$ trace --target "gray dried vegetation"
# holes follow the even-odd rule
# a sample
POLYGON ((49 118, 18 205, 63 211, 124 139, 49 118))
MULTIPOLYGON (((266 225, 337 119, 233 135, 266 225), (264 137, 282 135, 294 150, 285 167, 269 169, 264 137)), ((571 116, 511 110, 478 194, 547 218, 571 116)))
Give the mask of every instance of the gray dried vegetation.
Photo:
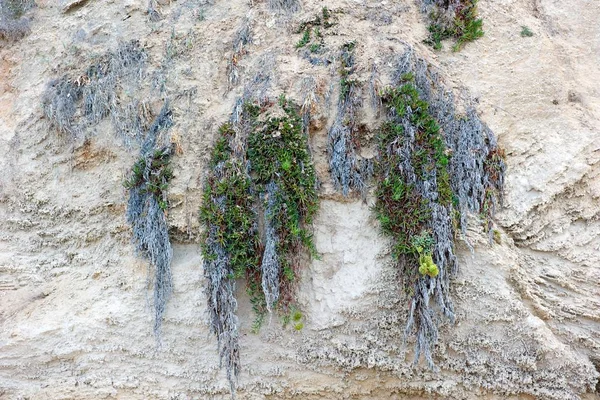
POLYGON ((444 133, 445 143, 451 154, 449 169, 453 191, 457 198, 461 219, 460 224, 462 232, 466 233, 468 213, 482 214, 485 219, 486 229, 490 230, 495 209, 503 200, 504 175, 506 168, 494 133, 479 117, 473 103, 466 104, 466 113, 457 112, 455 97, 452 91, 446 89, 438 72, 429 66, 426 61, 416 56, 413 49, 409 48, 397 59, 396 80, 406 73, 414 73, 415 84, 423 99, 428 102, 431 115, 437 120, 444 133))
POLYGON ((9 42, 13 42, 23 38, 25 36, 30 32, 30 22, 28 18, 23 15, 37 4, 32 0, 0 0, 0 39, 9 42))
POLYGON ((140 159, 144 160, 140 183, 130 188, 126 214, 127 221, 132 227, 133 235, 132 239, 139 254, 149 261, 154 273, 154 299, 153 303, 155 312, 154 333, 158 340, 160 336, 162 322, 166 307, 166 303, 172 292, 172 282, 171 263, 173 254, 168 231, 168 226, 163 204, 166 204, 166 193, 162 192, 160 196, 149 185, 155 178, 150 175, 157 173, 152 167, 154 156, 159 152, 162 157, 171 157, 171 146, 160 143, 161 133, 169 129, 172 124, 172 115, 166 102, 160 113, 155 120, 147 134, 140 152, 140 159))
POLYGON ((279 189, 276 183, 271 182, 267 185, 266 196, 266 204, 264 216, 265 232, 265 247, 261 264, 262 286, 268 311, 271 312, 271 307, 278 301, 280 292, 280 274, 281 268, 277 251, 279 240, 275 225, 275 217, 279 211, 277 198, 279 189))
POLYGON ((243 56, 246 52, 246 46, 252 42, 251 24, 250 20, 246 18, 238 30, 237 30, 233 40, 232 53, 227 66, 228 86, 229 90, 239 83, 239 68, 238 64, 243 56))
POLYGON ((137 40, 119 44, 116 50, 99 57, 79 76, 65 76, 50 82, 43 96, 43 107, 45 116, 49 119, 51 126, 60 132, 73 136, 81 135, 86 128, 97 124, 105 118, 110 117, 116 134, 128 143, 132 140, 141 140, 150 114, 145 102, 130 98, 125 92, 134 92, 144 77, 147 57, 137 40))
MULTIPOLYGON (((228 253, 219 240, 220 227, 216 225, 211 225, 206 237, 205 246, 210 249, 213 258, 205 258, 203 265, 206 282, 207 305, 209 314, 209 322, 210 330, 217 338, 220 362, 220 367, 224 366, 230 386, 231 393, 234 394, 240 370, 240 353, 237 310, 237 302, 235 298, 235 280, 231 278, 234 274, 228 253)), ((218 180, 225 179, 227 174, 231 173, 230 169, 225 167, 225 162, 220 162, 212 171, 214 178, 218 180)), ((222 196, 210 198, 225 214, 226 197, 222 196)))
POLYGON ((368 182, 373 173, 373 164, 371 160, 361 158, 359 154, 360 137, 359 139, 358 111, 362 106, 362 91, 359 83, 354 78, 355 62, 354 53, 354 43, 343 45, 340 57, 341 68, 340 93, 336 118, 328 133, 328 147, 329 165, 334 186, 337 190, 341 190, 344 196, 349 196, 351 189, 365 198, 368 187, 368 182))
POLYGON ((445 206, 435 201, 439 196, 435 174, 418 178, 411 163, 412 153, 415 147, 415 128, 411 121, 411 112, 407 113, 400 121, 404 129, 404 143, 400 151, 404 154, 404 161, 400 167, 407 184, 413 185, 421 197, 428 201, 431 215, 428 225, 434 239, 433 258, 439 270, 439 274, 434 280, 422 275, 415 284, 405 335, 416 332, 415 362, 422 354, 430 367, 434 368, 432 352, 438 338, 438 318, 436 308, 452 322, 455 318, 453 305, 450 295, 450 279, 459 271, 454 249, 455 234, 452 222, 453 207, 457 207, 460 214, 460 227, 464 233, 467 226, 467 218, 470 213, 482 215, 489 234, 495 206, 501 200, 505 167, 493 132, 481 121, 472 105, 467 105, 466 115, 459 114, 456 109, 454 96, 451 91, 446 89, 439 74, 409 48, 406 52, 397 58, 395 81, 400 82, 402 76, 411 73, 414 77, 414 82, 421 98, 429 104, 429 112, 437 121, 443 133, 445 144, 451 155, 448 170, 455 199, 454 204, 445 206))
POLYGON ((270 10, 275 12, 284 13, 294 13, 300 10, 300 4, 299 0, 268 0, 267 2, 270 10))

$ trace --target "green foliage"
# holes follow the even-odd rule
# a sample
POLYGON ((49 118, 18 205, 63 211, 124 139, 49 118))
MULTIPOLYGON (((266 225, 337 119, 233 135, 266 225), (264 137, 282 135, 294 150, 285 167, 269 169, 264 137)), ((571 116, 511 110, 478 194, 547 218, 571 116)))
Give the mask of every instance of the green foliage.
POLYGON ((313 255, 317 255, 311 234, 303 227, 312 223, 312 219, 318 208, 318 196, 316 190, 316 174, 308 148, 308 139, 302 129, 302 121, 296 106, 289 102, 284 98, 280 101, 286 116, 268 118, 264 125, 250 134, 248 141, 248 158, 256 190, 260 193, 266 193, 266 185, 272 182, 276 183, 278 188, 275 210, 279 210, 274 217, 276 230, 279 238, 277 251, 283 268, 283 277, 290 282, 294 279, 294 269, 289 260, 299 246, 304 246, 313 255))
POLYGON ((352 87, 356 87, 360 85, 360 84, 357 80, 353 79, 347 79, 346 77, 342 77, 340 81, 340 99, 342 100, 346 99, 350 92, 352 88, 352 87))
POLYGON ((411 164, 418 179, 423 180, 435 173, 438 196, 436 201, 442 205, 451 207, 453 198, 448 169, 449 161, 444 142, 438 124, 428 111, 428 104, 420 98, 418 91, 412 82, 414 78, 411 73, 400 77, 406 83, 397 88, 389 88, 383 94, 383 101, 398 119, 406 118, 415 129, 415 147, 409 161, 399 151, 404 142, 404 127, 396 120, 390 120, 383 124, 377 135, 379 157, 378 166, 378 180, 374 210, 383 232, 394 239, 393 255, 398 259, 405 256, 418 261, 418 271, 433 278, 437 276, 439 271, 432 257, 434 241, 427 228, 432 215, 429 200, 423 198, 413 186, 407 182, 399 167, 407 161, 411 164))
MULTIPOLYGON (((233 273, 232 279, 239 278, 245 276, 255 268, 258 262, 257 250, 259 243, 258 235, 254 228, 255 216, 253 209, 253 198, 250 191, 251 187, 251 182, 245 171, 243 164, 238 160, 234 159, 226 137, 221 137, 217 142, 212 154, 212 164, 222 169, 220 176, 211 176, 208 180, 204 190, 202 205, 200 209, 200 222, 207 227, 217 227, 216 240, 228 253, 233 273)), ((211 248, 203 246, 203 256, 208 259, 216 257, 211 248)), ((226 128, 222 128, 220 133, 227 132, 226 128)))
MULTIPOLYGON (((376 216, 380 223, 383 233, 394 238, 395 243, 393 251, 394 257, 398 258, 402 255, 411 254, 413 250, 411 237, 421 231, 425 226, 431 215, 426 200, 419 196, 412 186, 406 185, 403 179, 396 172, 378 182, 376 193, 377 200, 374 209, 376 216)), ((395 162, 399 161, 395 155, 381 161, 379 166, 381 170, 380 175, 385 173, 384 171, 393 166, 395 162)))
POLYGON ((327 7, 323 7, 322 10, 322 16, 323 26, 326 28, 328 28, 336 24, 334 24, 330 22, 331 12, 327 7))
POLYGON ((315 53, 324 47, 324 38, 320 28, 327 29, 335 25, 336 24, 331 22, 332 12, 327 7, 323 7, 321 14, 318 14, 311 20, 301 23, 295 33, 302 33, 303 35, 295 47, 298 49, 310 44, 309 48, 310 52, 315 53), (313 36, 317 40, 311 43, 313 36), (314 31, 314 36, 311 35, 314 31))
MULTIPOLYGON (((410 110, 410 122, 417 128, 416 138, 419 148, 414 151, 412 157, 412 163, 416 173, 420 178, 430 173, 434 168, 436 172, 440 202, 445 205, 452 203, 452 191, 450 185, 450 177, 447 169, 449 160, 443 138, 438 124, 428 111, 428 104, 420 98, 416 87, 411 83, 406 83, 399 88, 389 89, 384 93, 384 101, 392 108, 399 117, 403 117, 410 110)), ((401 133, 402 127, 397 125, 395 126, 384 126, 384 131, 388 137, 397 133, 401 133)), ((410 80, 412 76, 406 76, 410 80)))
POLYGON ((322 48, 322 44, 318 43, 312 43, 309 48, 311 53, 315 53, 319 51, 322 48))
POLYGON ((298 43, 296 44, 296 48, 301 48, 308 44, 310 42, 311 36, 311 29, 310 27, 306 27, 306 29, 305 29, 302 37, 298 43))
POLYGON ((453 47, 453 51, 458 51, 468 42, 481 38, 484 34, 482 27, 484 21, 480 18, 477 18, 477 4, 478 0, 465 0, 462 4, 463 6, 457 13, 454 20, 457 41, 453 47))
POLYGON ((522 30, 521 28, 520 36, 523 37, 530 37, 534 36, 534 33, 526 26, 521 26, 522 30))
POLYGON ((148 157, 140 157, 133 167, 131 173, 130 178, 123 183, 127 189, 141 187, 141 193, 150 193, 157 197, 161 209, 165 210, 169 207, 166 198, 166 194, 169 182, 173 177, 173 172, 170 166, 172 154, 171 149, 169 147, 161 149, 157 149, 148 157))
POLYGON ((298 113, 298 107, 290 102, 282 95, 279 99, 279 105, 283 112, 276 117, 268 117, 267 108, 247 101, 243 106, 244 124, 249 132, 244 141, 245 154, 235 154, 230 144, 240 138, 230 124, 223 124, 219 130, 219 136, 213 148, 210 165, 212 171, 205 186, 203 202, 200 211, 200 220, 205 229, 203 256, 208 260, 220 257, 208 236, 209 232, 224 251, 233 272, 229 279, 246 278, 248 292, 256 318, 252 328, 255 332, 259 330, 268 309, 266 302, 261 265, 265 244, 261 241, 258 229, 260 216, 268 209, 272 211, 265 218, 269 218, 275 230, 277 261, 276 267, 280 269, 279 284, 283 291, 277 306, 286 308, 292 300, 291 290, 297 269, 298 252, 305 248, 312 256, 317 254, 311 235, 307 228, 318 208, 318 198, 316 190, 316 174, 308 148, 308 139, 303 129, 302 120, 298 113), (277 190, 272 193, 267 190, 269 185, 275 185, 277 190), (274 201, 269 202, 269 196, 275 196, 274 201))
POLYGON ((429 15, 430 23, 428 27, 429 36, 423 42, 430 45, 436 50, 442 49, 442 41, 451 38, 455 38, 456 42, 453 46, 453 51, 459 51, 468 42, 476 40, 484 35, 482 26, 484 21, 480 18, 477 18, 477 4, 478 0, 460 0, 459 5, 455 7, 453 16, 449 17, 448 12, 440 5, 436 5, 429 15))
POLYGON ((443 46, 442 45, 442 41, 450 38, 454 36, 454 30, 448 29, 437 23, 432 22, 428 27, 429 36, 425 39, 424 43, 431 45, 435 50, 441 50, 443 46))

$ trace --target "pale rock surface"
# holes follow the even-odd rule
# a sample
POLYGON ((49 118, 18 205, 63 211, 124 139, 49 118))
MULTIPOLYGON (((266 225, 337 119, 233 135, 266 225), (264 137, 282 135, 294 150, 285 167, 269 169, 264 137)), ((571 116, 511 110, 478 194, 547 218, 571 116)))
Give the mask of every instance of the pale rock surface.
MULTIPOLYGON (((480 0, 486 35, 457 54, 446 49, 436 54, 420 42, 427 36, 424 18, 413 1, 302 0, 302 12, 292 16, 270 14, 264 2, 239 0, 157 2, 162 21, 148 22, 147 1, 42 1, 30 12, 32 33, 19 42, 0 48, 0 399, 230 399, 225 375, 219 368, 215 339, 208 331, 197 214, 209 151, 219 124, 226 121, 243 86, 256 71, 265 67, 260 56, 269 53, 277 60, 269 92, 273 98, 284 92, 301 102, 300 81, 309 75, 317 79, 320 95, 310 140, 321 181, 322 202, 313 230, 321 259, 307 263, 298 286, 298 299, 305 319, 302 331, 282 327, 279 317, 272 316, 257 335, 251 333, 253 315, 241 281, 238 286, 243 369, 237 399, 364 399, 595 399, 600 365, 600 166, 600 62, 600 3, 593 0, 480 0), (478 109, 507 152, 506 200, 497 217, 502 243, 491 245, 474 217, 466 235, 474 250, 459 245, 460 273, 452 285, 458 318, 456 324, 445 324, 436 357, 440 371, 412 367, 412 342, 403 343, 407 304, 389 255, 388 242, 380 235, 367 203, 342 199, 329 183, 325 150, 327 129, 335 115, 335 67, 312 66, 293 49, 301 35, 292 33, 296 22, 318 13, 323 6, 342 11, 327 44, 332 48, 357 39, 358 78, 368 83, 372 63, 377 63, 382 84, 389 82, 389 59, 408 43, 441 69, 447 83, 459 92, 464 88, 479 101, 478 109), (114 49, 119 41, 138 39, 149 53, 149 76, 156 70, 166 89, 161 95, 147 87, 149 106, 156 114, 165 96, 172 99, 175 125, 170 133, 177 137, 183 152, 174 159, 175 178, 170 188, 169 222, 174 243, 174 293, 168 304, 161 342, 158 346, 152 334, 151 288, 146 263, 135 256, 125 215, 126 193, 121 184, 139 151, 113 135, 109 120, 91 129, 88 138, 69 139, 51 129, 41 110, 42 95, 49 80, 82 73, 92 57, 114 49), (239 61, 241 84, 228 92, 226 71, 234 36, 246 17, 250 21, 254 39, 239 61), (173 35, 184 47, 172 61, 165 59, 165 46, 173 35), (523 24, 536 34, 529 39, 518 36, 523 24)), ((365 106, 363 120, 370 130, 377 126, 376 114, 365 106)))

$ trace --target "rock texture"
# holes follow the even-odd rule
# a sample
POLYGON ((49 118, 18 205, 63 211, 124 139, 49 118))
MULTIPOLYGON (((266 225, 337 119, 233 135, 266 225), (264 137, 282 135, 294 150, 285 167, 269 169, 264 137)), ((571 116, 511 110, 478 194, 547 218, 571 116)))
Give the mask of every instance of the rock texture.
MULTIPOLYGON (((0 343, 0 399, 230 399, 229 386, 218 364, 217 346, 208 329, 197 213, 210 150, 218 125, 228 120, 238 98, 249 88, 275 99, 283 91, 299 103, 306 102, 305 81, 314 82, 311 144, 321 185, 321 208, 314 224, 315 242, 322 259, 306 263, 297 291, 304 318, 304 329, 284 328, 275 314, 256 335, 251 333, 252 313, 242 282, 237 284, 242 369, 237 398, 460 399, 597 399, 600 358, 600 147, 600 66, 600 3, 590 0, 480 0, 485 36, 458 53, 433 51, 421 42, 427 35, 424 17, 413 1, 301 0, 299 11, 291 15, 277 8, 286 2, 233 0, 124 1, 37 1, 38 7, 27 12, 32 32, 16 43, 2 43, 0 50, 0 343), (470 245, 457 248, 461 273, 452 285, 458 322, 444 325, 435 355, 439 371, 412 365, 412 339, 402 343, 408 305, 384 240, 366 202, 344 198, 335 192, 328 173, 327 132, 334 121, 339 93, 335 57, 341 45, 356 39, 356 76, 365 88, 387 84, 393 67, 389 60, 410 44, 439 71, 463 101, 471 98, 507 153, 506 200, 496 216, 500 242, 490 245, 480 223, 473 217, 466 235, 470 245), (149 56, 139 92, 119 93, 119 105, 136 98, 150 116, 157 116, 166 98, 171 102, 174 126, 168 133, 177 144, 168 218, 173 247, 173 288, 158 344, 153 336, 152 287, 146 262, 135 255, 125 214, 127 195, 122 183, 139 152, 139 144, 116 135, 110 117, 88 127, 75 138, 57 132, 44 115, 41 102, 49 81, 66 76, 77 78, 94 59, 136 38, 149 56), (324 38, 332 63, 313 63, 295 46, 302 36, 295 33, 299 23, 316 15, 325 5, 334 11, 335 23, 324 38), (522 24, 534 31, 532 38, 519 36, 522 24), (240 41, 236 36, 248 25, 251 38, 240 41), (233 66, 239 80, 227 77, 233 66)), ((363 90, 363 106, 358 114, 367 136, 377 127, 378 119, 367 90, 363 90)), ((366 146, 361 157, 372 158, 372 149, 366 146)))

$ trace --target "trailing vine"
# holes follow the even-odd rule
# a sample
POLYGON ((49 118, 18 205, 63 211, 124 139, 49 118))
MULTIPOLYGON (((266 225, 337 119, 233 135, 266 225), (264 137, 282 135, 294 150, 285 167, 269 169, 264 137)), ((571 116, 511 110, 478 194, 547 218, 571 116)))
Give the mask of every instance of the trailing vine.
POLYGON ((166 103, 150 129, 142 146, 140 157, 133 167, 129 179, 124 182, 124 186, 128 189, 129 193, 126 216, 133 229, 133 239, 137 251, 145 258, 149 260, 154 272, 154 306, 155 312, 154 333, 158 340, 167 301, 172 291, 172 276, 171 272, 172 250, 168 230, 166 214, 168 208, 167 191, 169 182, 173 177, 172 170, 169 165, 173 154, 171 145, 161 146, 158 139, 160 132, 167 129, 172 125, 172 115, 166 103))
POLYGON ((303 253, 317 254, 308 228, 318 207, 318 198, 316 190, 316 174, 308 148, 308 138, 303 126, 298 107, 282 96, 278 104, 244 102, 239 125, 245 128, 238 132, 229 124, 222 125, 213 150, 209 176, 206 183, 200 214, 200 220, 205 229, 202 251, 207 282, 212 331, 218 339, 221 358, 225 365, 232 392, 240 369, 237 306, 234 296, 235 279, 246 277, 247 290, 256 316, 253 330, 258 330, 266 313, 273 310, 294 315, 295 327, 301 329, 301 316, 294 306, 293 291, 303 253))
POLYGON ((432 347, 437 341, 438 333, 436 317, 429 305, 429 298, 433 295, 444 315, 453 320, 454 312, 449 296, 449 277, 452 270, 456 268, 456 259, 454 252, 452 222, 453 208, 446 148, 437 123, 428 112, 428 104, 421 99, 412 81, 412 75, 406 74, 400 87, 387 89, 383 95, 383 102, 389 113, 389 119, 383 126, 378 137, 379 157, 375 211, 383 232, 394 239, 393 255, 402 267, 404 288, 412 296, 406 334, 416 331, 415 362, 422 354, 433 369, 432 347))
POLYGON ((410 48, 399 59, 395 86, 382 91, 382 102, 387 112, 387 119, 377 134, 378 158, 376 169, 376 201, 374 210, 383 232, 394 240, 393 255, 400 269, 405 292, 411 298, 405 335, 416 335, 414 363, 423 355, 430 368, 434 369, 433 350, 438 338, 439 318, 430 301, 435 301, 438 310, 452 322, 455 318, 453 305, 450 295, 450 279, 458 270, 454 241, 460 231, 465 232, 468 212, 480 213, 486 230, 492 235, 492 220, 497 198, 501 198, 505 166, 502 150, 497 147, 493 134, 479 119, 471 107, 465 116, 456 115, 453 96, 444 90, 436 73, 432 72, 424 61, 416 58, 410 48))

